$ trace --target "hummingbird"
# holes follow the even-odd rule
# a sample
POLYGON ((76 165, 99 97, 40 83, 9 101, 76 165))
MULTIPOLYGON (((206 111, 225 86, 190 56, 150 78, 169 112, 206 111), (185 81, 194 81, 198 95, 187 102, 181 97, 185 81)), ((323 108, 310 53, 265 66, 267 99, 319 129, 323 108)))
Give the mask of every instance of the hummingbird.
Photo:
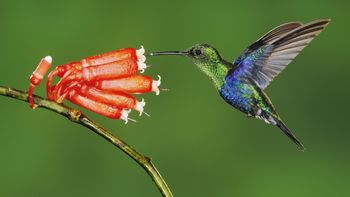
POLYGON ((271 82, 316 36, 320 34, 329 23, 331 19, 319 19, 306 24, 299 22, 291 22, 283 24, 271 30, 245 49, 233 62, 224 60, 217 49, 208 44, 197 44, 184 51, 168 51, 154 52, 149 54, 150 56, 167 55, 173 55, 184 56, 190 58, 194 64, 210 78, 219 94, 226 102, 243 113, 248 117, 252 117, 263 120, 268 124, 275 125, 297 145, 302 150, 304 150, 304 146, 281 119, 271 101, 265 92, 265 90, 271 82))

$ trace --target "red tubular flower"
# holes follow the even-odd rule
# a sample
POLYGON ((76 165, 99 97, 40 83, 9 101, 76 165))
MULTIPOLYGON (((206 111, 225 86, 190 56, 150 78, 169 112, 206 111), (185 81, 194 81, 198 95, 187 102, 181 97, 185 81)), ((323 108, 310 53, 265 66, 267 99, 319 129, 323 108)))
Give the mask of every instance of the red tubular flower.
POLYGON ((125 59, 117 61, 100 65, 93 66, 87 67, 82 68, 81 72, 82 76, 78 73, 73 76, 78 76, 78 78, 81 76, 83 80, 89 81, 93 81, 109 79, 125 77, 130 76, 136 74, 138 70, 138 66, 137 62, 131 59, 125 59))
POLYGON ((136 50, 135 48, 124 48, 126 49, 121 49, 98 55, 85 58, 81 60, 83 67, 93 66, 98 65, 109 63, 125 59, 132 59, 136 61, 137 61, 137 57, 136 50))
MULTIPOLYGON (((128 120, 128 114, 131 109, 140 112, 142 115, 145 104, 143 99, 139 101, 129 94, 140 94, 148 92, 155 92, 159 95, 160 75, 157 81, 147 76, 137 74, 137 71, 143 72, 146 67, 144 54, 145 50, 142 48, 138 50, 132 48, 128 48, 117 50, 99 55, 88 57, 78 62, 73 62, 56 67, 49 75, 46 86, 48 98, 60 103, 66 98, 73 103, 94 112, 110 118, 128 120), (55 76, 60 78, 59 82, 55 85, 51 85, 55 76)), ((51 63, 44 58, 31 77, 31 83, 28 96, 31 108, 33 106, 32 95, 33 89, 39 84, 46 73, 51 63)))
POLYGON ((39 64, 36 69, 32 74, 30 77, 30 86, 28 92, 28 98, 29 104, 31 108, 34 108, 33 93, 35 87, 39 85, 45 75, 50 67, 52 62, 52 60, 51 56, 47 56, 44 58, 42 58, 39 64))
POLYGON ((97 81, 92 85, 98 88, 103 90, 107 90, 115 92, 124 92, 134 94, 140 94, 148 92, 156 92, 156 95, 159 95, 160 89, 159 91, 159 87, 161 83, 161 78, 158 74, 159 79, 157 81, 147 76, 143 75, 131 75, 133 76, 123 78, 107 80, 99 81, 97 81))
POLYGON ((122 92, 114 92, 102 90, 95 87, 84 84, 84 85, 77 89, 81 95, 83 95, 100 102, 116 106, 119 108, 126 108, 134 110, 140 112, 140 116, 141 115, 144 109, 145 104, 146 104, 144 100, 142 99, 141 101, 137 101, 137 99, 130 95, 122 92))
POLYGON ((76 90, 73 90, 69 92, 67 99, 73 103, 85 108, 98 114, 114 119, 121 119, 125 121, 127 124, 128 118, 128 113, 131 111, 121 108, 119 108, 113 105, 109 105, 95 100, 92 98, 79 94, 76 90))

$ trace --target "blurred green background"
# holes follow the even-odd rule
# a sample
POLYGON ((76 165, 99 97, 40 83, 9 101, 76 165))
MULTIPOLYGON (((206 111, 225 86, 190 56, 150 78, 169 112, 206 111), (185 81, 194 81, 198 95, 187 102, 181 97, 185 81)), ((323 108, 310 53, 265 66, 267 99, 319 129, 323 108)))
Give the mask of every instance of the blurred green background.
MULTIPOLYGON (((159 73, 163 78, 162 87, 171 89, 158 96, 152 94, 142 95, 147 101, 146 110, 153 117, 139 116, 135 112, 130 115, 139 122, 125 125, 120 121, 108 119, 83 110, 91 117, 108 128, 142 153, 151 157, 176 196, 293 197, 328 196, 345 197, 350 196, 350 126, 347 122, 349 115, 349 67, 350 3, 346 1, 259 1, 255 2, 213 1, 66 1, 19 1, 1 0, 0 5, 0 51, 1 65, 0 84, 24 90, 29 86, 28 77, 44 55, 53 55, 55 66, 89 56, 125 47, 138 47, 143 44, 147 51, 172 50, 183 50, 196 43, 206 42, 215 46, 227 60, 233 60, 246 47, 267 31, 280 24, 296 20, 307 22, 320 18, 331 18, 332 22, 321 35, 314 40, 272 84, 267 91, 280 114, 286 123, 302 141, 308 150, 301 152, 276 128, 258 120, 248 119, 241 113, 231 107, 220 98, 207 78, 187 59, 180 57, 161 57, 149 58, 147 62, 153 66, 145 74, 155 77, 159 73)), ((1 121, 0 144, 0 196, 160 196, 159 192, 147 174, 131 159, 100 137, 83 127, 69 122, 66 118, 43 109, 31 110, 26 103, 0 96, 1 121)), ((36 89, 36 94, 45 95, 44 84, 36 89)))

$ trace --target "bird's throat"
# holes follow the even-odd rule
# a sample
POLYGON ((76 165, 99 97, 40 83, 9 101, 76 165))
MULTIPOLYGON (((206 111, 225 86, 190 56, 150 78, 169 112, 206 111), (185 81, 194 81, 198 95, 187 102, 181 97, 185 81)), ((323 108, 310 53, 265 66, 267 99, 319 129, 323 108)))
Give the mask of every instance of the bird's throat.
POLYGON ((197 65, 200 69, 201 70, 211 79, 214 85, 217 90, 220 90, 223 85, 225 82, 225 78, 229 69, 229 67, 225 64, 221 62, 217 62, 219 63, 211 63, 201 64, 197 65))

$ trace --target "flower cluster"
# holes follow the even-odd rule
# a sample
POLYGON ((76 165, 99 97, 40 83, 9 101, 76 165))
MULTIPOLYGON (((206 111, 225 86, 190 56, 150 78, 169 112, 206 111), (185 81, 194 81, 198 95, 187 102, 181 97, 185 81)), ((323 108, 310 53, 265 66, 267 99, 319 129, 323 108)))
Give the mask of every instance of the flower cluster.
MULTIPOLYGON (((142 114, 144 110, 145 102, 143 98, 140 102, 132 94, 142 94, 148 92, 155 92, 158 96, 160 91, 159 87, 161 83, 160 75, 158 80, 154 80, 149 76, 138 74, 143 72, 147 67, 146 62, 145 51, 142 46, 141 49, 130 48, 126 48, 86 58, 78 62, 71 62, 63 65, 57 66, 54 70, 49 73, 46 86, 48 99, 61 103, 66 99, 73 103, 104 116, 115 119, 122 119, 127 123, 129 119, 128 115, 131 110, 137 111, 142 114), (55 85, 51 85, 55 75, 61 79, 55 85)), ((52 62, 52 58, 49 55, 41 60, 37 68, 30 77, 30 85, 28 95, 30 106, 34 108, 33 96, 32 98, 34 88, 39 85, 49 68, 52 62)))

